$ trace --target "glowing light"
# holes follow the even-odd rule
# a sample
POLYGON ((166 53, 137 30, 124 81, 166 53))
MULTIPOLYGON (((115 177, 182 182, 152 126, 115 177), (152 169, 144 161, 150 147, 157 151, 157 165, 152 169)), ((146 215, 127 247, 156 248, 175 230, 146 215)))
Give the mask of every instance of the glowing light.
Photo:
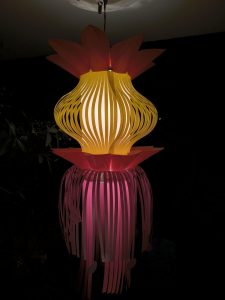
POLYGON ((81 76, 77 87, 69 93, 61 98, 55 107, 54 114, 57 125, 65 132, 79 142, 83 152, 95 154, 120 154, 125 155, 129 153, 132 146, 135 142, 151 132, 155 126, 157 121, 157 111, 152 103, 134 89, 129 75, 106 71, 100 71, 96 72, 89 72, 81 76))

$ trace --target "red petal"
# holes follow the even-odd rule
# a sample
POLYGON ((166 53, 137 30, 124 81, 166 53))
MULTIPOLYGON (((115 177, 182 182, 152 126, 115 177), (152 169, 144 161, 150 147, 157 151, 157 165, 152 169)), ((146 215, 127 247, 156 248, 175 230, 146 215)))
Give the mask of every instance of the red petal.
POLYGON ((163 49, 145 49, 147 50, 142 50, 136 53, 135 54, 132 58, 131 64, 130 65, 127 70, 132 79, 133 79, 138 76, 145 71, 153 66, 154 66, 153 60, 160 55, 166 50, 163 49))
POLYGON ((73 75, 78 78, 80 77, 80 73, 69 63, 67 61, 63 61, 65 60, 60 56, 56 54, 52 55, 51 55, 47 57, 48 60, 54 63, 60 67, 73 75))
POLYGON ((85 28, 81 35, 81 41, 84 48, 88 51, 90 58, 91 63, 90 64, 90 68, 94 71, 107 70, 110 64, 109 61, 109 42, 107 37, 105 33, 97 28, 89 25, 89 26, 85 28))
POLYGON ((113 71, 120 73, 126 73, 131 59, 135 52, 137 52, 143 40, 143 36, 139 35, 118 43, 114 45, 113 46, 110 51, 111 58, 112 62, 113 71))
POLYGON ((90 63, 88 53, 85 49, 78 44, 77 43, 65 40, 52 39, 48 41, 50 42, 49 43, 54 50, 66 61, 70 64, 76 69, 78 73, 83 74, 89 71, 90 67, 90 63))

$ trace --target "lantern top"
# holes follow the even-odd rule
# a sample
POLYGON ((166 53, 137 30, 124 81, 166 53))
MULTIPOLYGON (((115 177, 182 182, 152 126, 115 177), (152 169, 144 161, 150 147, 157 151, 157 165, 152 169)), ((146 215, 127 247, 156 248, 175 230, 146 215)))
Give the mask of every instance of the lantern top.
POLYGON ((47 59, 56 64, 76 77, 80 78, 81 75, 91 71, 95 71, 112 70, 118 73, 128 73, 132 80, 148 69, 155 65, 153 62, 158 56, 164 52, 164 49, 149 49, 139 50, 140 47, 143 41, 143 36, 141 35, 135 36, 115 44, 111 48, 109 41, 105 32, 89 24, 84 30, 81 35, 81 43, 79 44, 75 42, 61 39, 50 39, 49 43, 51 46, 57 53, 47 57, 47 59))

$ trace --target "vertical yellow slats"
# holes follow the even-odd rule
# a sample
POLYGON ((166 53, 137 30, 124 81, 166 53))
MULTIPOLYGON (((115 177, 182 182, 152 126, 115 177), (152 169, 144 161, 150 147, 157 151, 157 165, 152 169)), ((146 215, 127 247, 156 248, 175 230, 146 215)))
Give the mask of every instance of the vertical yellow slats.
POLYGON ((129 153, 130 149, 135 142, 151 132, 154 128, 157 122, 157 111, 154 105, 148 100, 134 89, 130 78, 128 74, 122 74, 111 71, 90 72, 82 75, 78 84, 75 89, 61 98, 56 105, 54 110, 54 114, 57 125, 67 134, 79 142, 83 152, 94 154, 106 154, 110 153, 115 154, 125 155, 129 153))

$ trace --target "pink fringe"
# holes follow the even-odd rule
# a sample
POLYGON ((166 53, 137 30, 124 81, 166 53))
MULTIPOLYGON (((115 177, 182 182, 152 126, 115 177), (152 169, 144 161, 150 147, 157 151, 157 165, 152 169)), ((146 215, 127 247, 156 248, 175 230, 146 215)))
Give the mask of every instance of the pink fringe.
POLYGON ((145 173, 139 166, 133 169, 117 172, 86 170, 81 170, 73 165, 64 175, 62 180, 60 189, 59 210, 60 220, 66 244, 69 252, 74 255, 81 258, 81 277, 83 277, 84 293, 84 297, 90 299, 92 287, 92 275, 97 267, 97 260, 104 263, 103 293, 121 293, 125 283, 129 288, 131 279, 130 276, 131 269, 135 264, 134 252, 135 244, 135 235, 137 208, 137 198, 140 202, 142 218, 142 251, 149 250, 149 242, 152 223, 152 193, 150 184, 145 173))

